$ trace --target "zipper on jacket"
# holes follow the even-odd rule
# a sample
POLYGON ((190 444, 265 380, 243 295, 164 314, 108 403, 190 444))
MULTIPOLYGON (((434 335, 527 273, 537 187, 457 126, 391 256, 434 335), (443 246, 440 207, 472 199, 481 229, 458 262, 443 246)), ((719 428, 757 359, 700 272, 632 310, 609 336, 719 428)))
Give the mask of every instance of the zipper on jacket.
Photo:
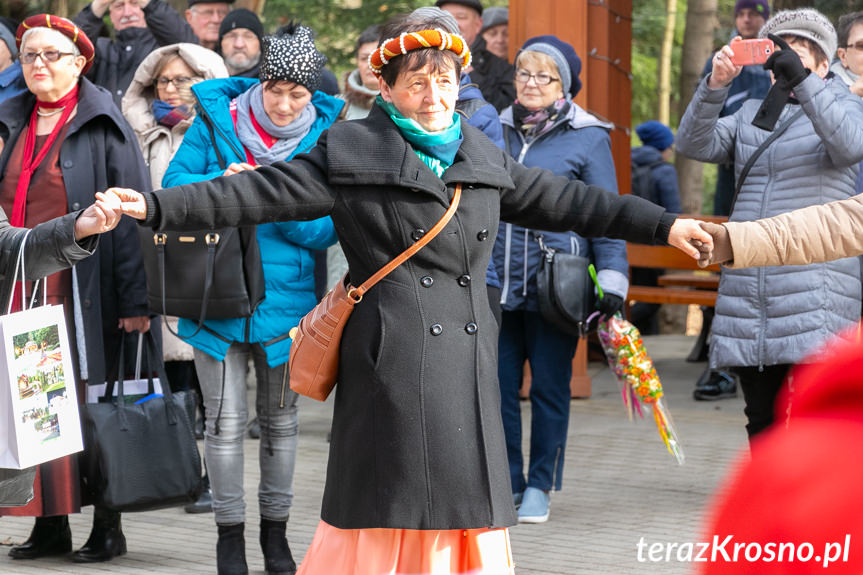
POLYGON ((506 304, 508 292, 509 292, 510 278, 511 249, 512 239, 512 232, 513 224, 509 223, 505 223, 505 241, 504 264, 504 280, 502 285, 500 305, 506 304))
POLYGON ((528 265, 528 254, 529 230, 525 227, 524 234, 524 238, 523 243, 524 247, 523 260, 523 285, 522 294, 525 298, 527 295, 528 265))

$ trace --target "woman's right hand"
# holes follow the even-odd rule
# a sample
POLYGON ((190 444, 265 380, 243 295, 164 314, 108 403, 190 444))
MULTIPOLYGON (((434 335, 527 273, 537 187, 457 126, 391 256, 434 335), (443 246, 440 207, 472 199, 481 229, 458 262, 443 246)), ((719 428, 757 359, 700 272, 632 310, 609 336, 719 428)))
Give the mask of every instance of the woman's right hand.
POLYGON ((229 176, 243 171, 256 169, 256 167, 247 163, 243 162, 244 163, 231 163, 226 169, 223 174, 223 176, 229 176))
POLYGON ((143 221, 146 217, 146 203, 143 195, 133 189, 119 188, 115 187, 109 188, 103 192, 97 192, 96 195, 97 200, 108 204, 113 205, 119 200, 122 213, 143 221))
POLYGON ((724 225, 707 222, 699 222, 702 229, 711 235, 713 240, 713 249, 707 252, 702 252, 698 262, 699 267, 704 268, 714 264, 726 264, 734 259, 732 246, 728 232, 724 225))
POLYGON ((734 78, 740 74, 743 68, 732 63, 731 59, 734 53, 730 46, 725 45, 713 56, 712 71, 708 79, 708 87, 714 90, 722 88, 730 84, 734 78))

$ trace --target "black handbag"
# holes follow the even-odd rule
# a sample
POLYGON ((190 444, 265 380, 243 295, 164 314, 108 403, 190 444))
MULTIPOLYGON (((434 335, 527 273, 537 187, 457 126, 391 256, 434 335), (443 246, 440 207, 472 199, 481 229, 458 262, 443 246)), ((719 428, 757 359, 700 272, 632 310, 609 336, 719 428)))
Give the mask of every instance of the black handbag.
MULTIPOLYGON (((196 501, 202 490, 201 475, 201 461, 188 413, 193 397, 185 392, 171 392, 163 365, 157 358, 161 357, 152 335, 148 332, 145 336, 148 365, 155 365, 162 384, 162 396, 152 396, 152 373, 148 374, 150 397, 133 404, 127 404, 124 392, 122 367, 117 376, 117 398, 113 397, 113 382, 109 383, 99 403, 80 405, 81 421, 85 448, 79 458, 83 485, 94 503, 119 511, 144 511, 182 505, 196 501)), ((124 366, 121 344, 119 365, 124 366)))
MULTIPOLYGON (((265 296, 264 276, 255 226, 193 232, 157 232, 143 226, 139 232, 147 282, 148 305, 151 312, 191 319, 199 318, 194 335, 201 331, 205 319, 216 319, 250 317, 265 296)), ((208 129, 220 169, 225 170, 227 164, 218 147, 212 122, 204 110, 200 110, 200 117, 208 129)), ((241 158, 241 151, 234 149, 241 158)))
POLYGON ((537 275, 537 286, 539 307, 542 318, 564 332, 574 335, 584 335, 587 330, 587 319, 594 309, 593 287, 589 272, 590 259, 583 257, 556 251, 544 244, 542 235, 536 235, 542 253, 542 257, 537 275))
POLYGON ((264 298, 264 276, 255 228, 229 228, 216 231, 196 232, 155 232, 149 228, 141 227, 139 232, 147 281, 147 298, 150 312, 192 319, 198 318, 199 327, 207 319, 250 317, 264 298))

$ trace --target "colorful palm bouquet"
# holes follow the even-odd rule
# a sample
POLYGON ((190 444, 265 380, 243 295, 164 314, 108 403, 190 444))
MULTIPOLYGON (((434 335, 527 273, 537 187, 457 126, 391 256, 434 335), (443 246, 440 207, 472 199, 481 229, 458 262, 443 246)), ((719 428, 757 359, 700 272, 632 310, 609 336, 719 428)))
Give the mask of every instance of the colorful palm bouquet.
MULTIPOLYGON (((656 422, 659 433, 667 449, 677 460, 679 464, 684 464, 684 454, 668 409, 664 402, 662 386, 654 365, 645 348, 641 334, 636 327, 618 313, 611 317, 603 317, 597 326, 598 336, 610 367, 621 385, 621 393, 628 417, 632 421, 636 413, 643 419, 645 407, 650 409, 656 422)), ((603 298, 603 292, 597 281, 595 270, 591 264, 590 273, 596 286, 599 298, 603 298)))

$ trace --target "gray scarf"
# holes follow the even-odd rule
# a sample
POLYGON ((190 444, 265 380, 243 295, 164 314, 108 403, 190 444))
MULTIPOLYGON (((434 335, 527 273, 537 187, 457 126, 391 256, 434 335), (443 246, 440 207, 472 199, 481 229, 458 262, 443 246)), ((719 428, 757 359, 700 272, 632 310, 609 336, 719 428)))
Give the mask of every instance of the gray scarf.
POLYGON ((237 130, 240 141, 251 153, 257 162, 263 165, 269 165, 277 161, 286 160, 308 133, 317 116, 317 112, 313 105, 309 102, 294 121, 284 127, 276 126, 270 119, 264 110, 262 94, 263 88, 261 83, 248 90, 236 98, 238 115, 237 130), (259 125, 269 134, 277 138, 277 142, 270 148, 266 146, 251 122, 250 109, 259 125))

